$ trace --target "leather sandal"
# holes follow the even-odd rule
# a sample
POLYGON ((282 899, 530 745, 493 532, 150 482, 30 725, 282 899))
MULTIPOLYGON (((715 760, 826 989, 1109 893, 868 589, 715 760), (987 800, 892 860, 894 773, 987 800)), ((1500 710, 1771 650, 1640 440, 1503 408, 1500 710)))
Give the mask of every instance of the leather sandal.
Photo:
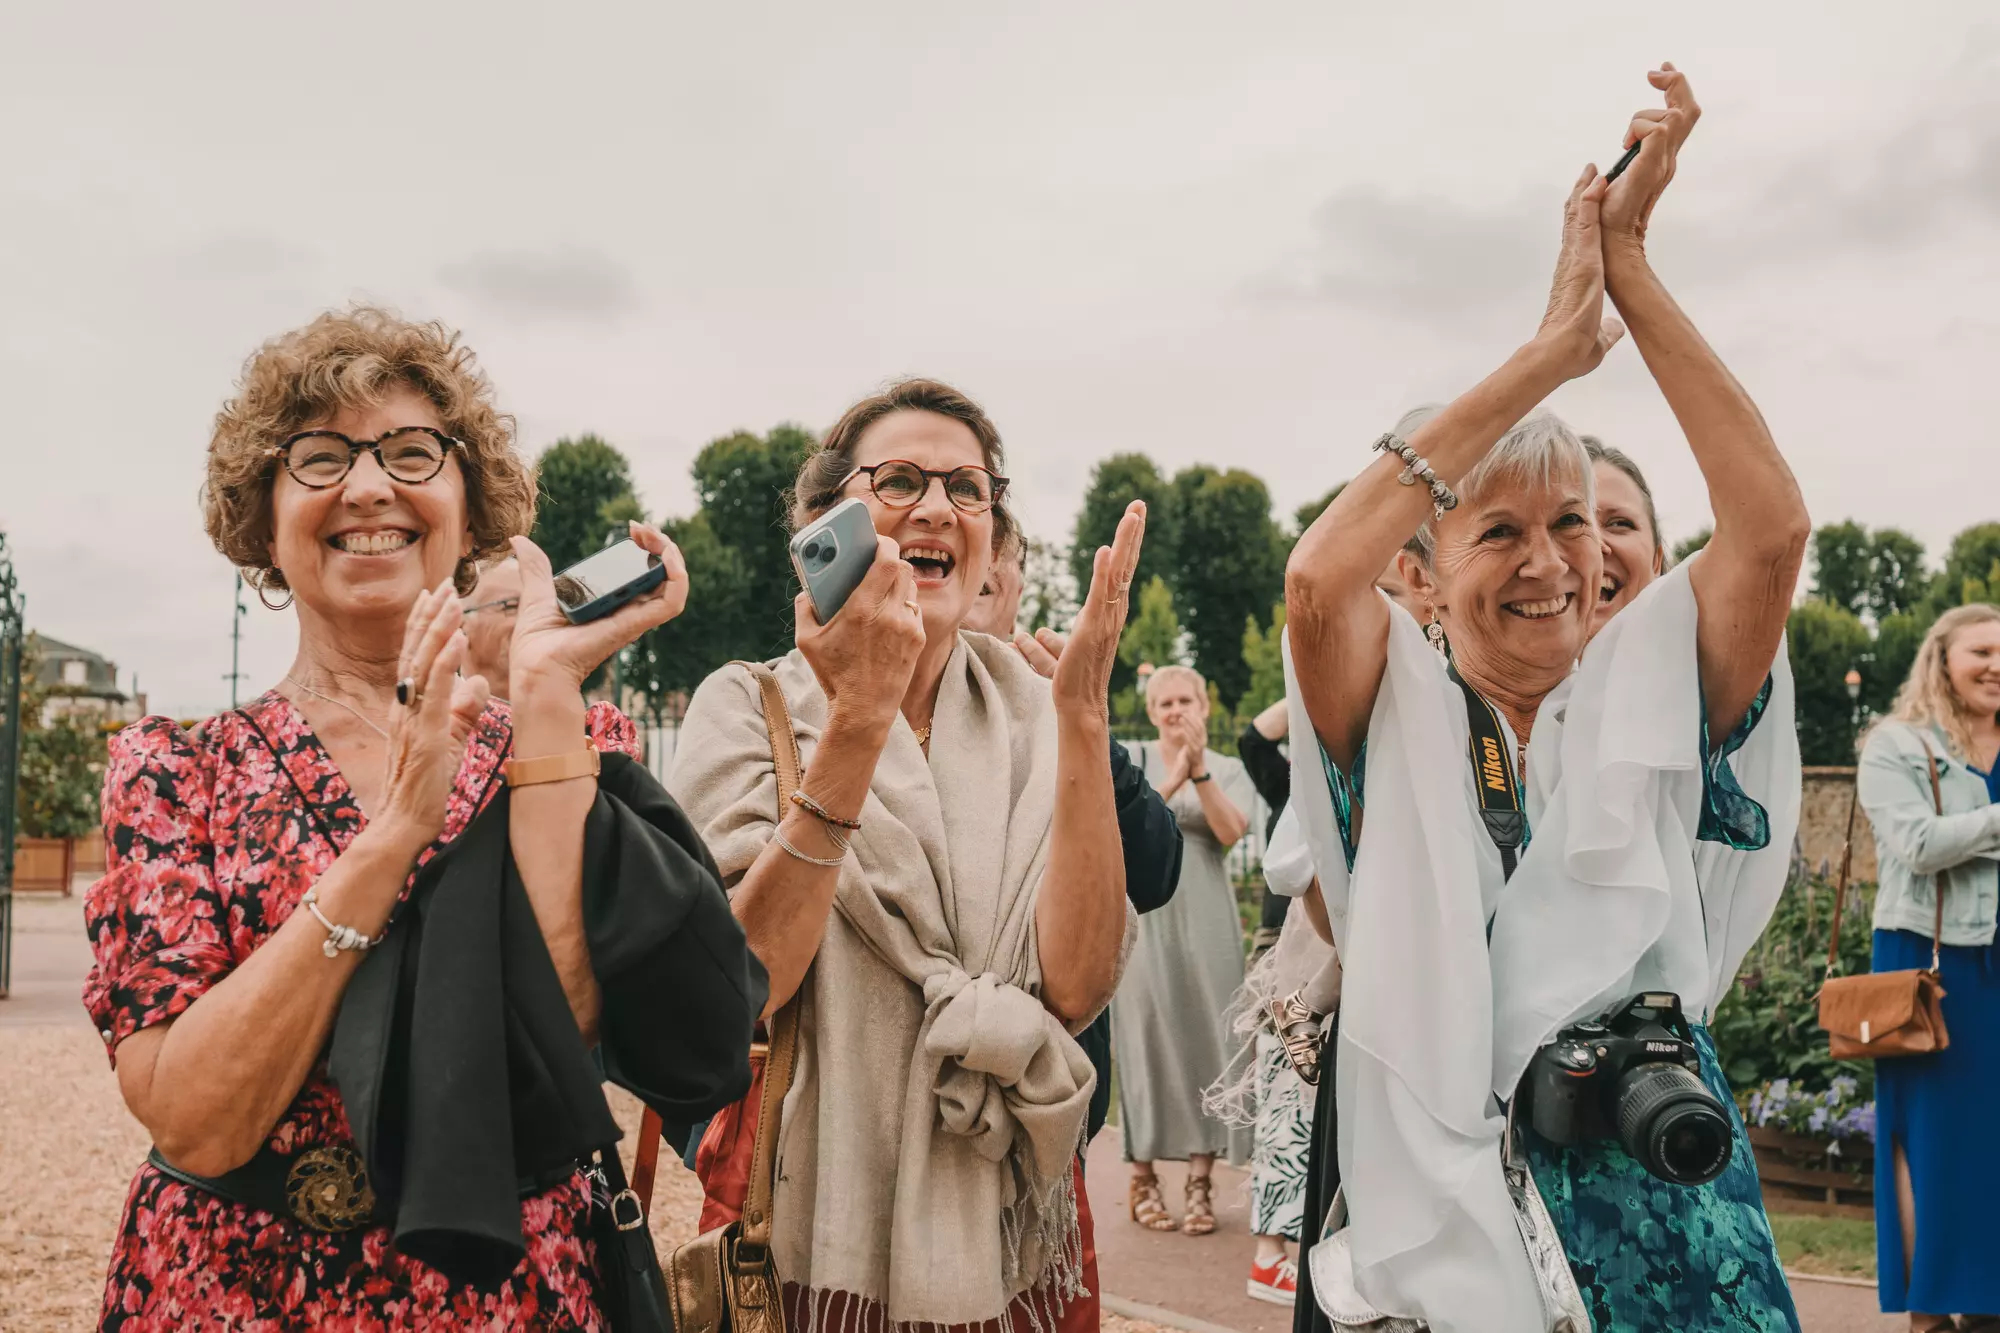
POLYGON ((1317 1086, 1320 1077, 1319 1056, 1321 1041, 1321 1017, 1304 1003, 1301 991, 1267 1003, 1266 1012, 1281 1042, 1285 1054, 1301 1081, 1310 1086, 1317 1086))
POLYGON ((1186 1212, 1181 1224, 1183 1232, 1188 1235, 1206 1235, 1215 1232, 1217 1224, 1212 1204, 1212 1183, 1210 1177, 1189 1175, 1185 1187, 1186 1212))
POLYGON ((1936 1315, 1911 1311, 1908 1316, 1911 1333, 1956 1333, 1960 1326, 1951 1315, 1936 1315))
POLYGON ((1133 1175, 1129 1182, 1128 1207, 1131 1220, 1146 1229, 1158 1232, 1171 1232, 1180 1228, 1165 1206, 1157 1175, 1142 1175, 1133 1175))

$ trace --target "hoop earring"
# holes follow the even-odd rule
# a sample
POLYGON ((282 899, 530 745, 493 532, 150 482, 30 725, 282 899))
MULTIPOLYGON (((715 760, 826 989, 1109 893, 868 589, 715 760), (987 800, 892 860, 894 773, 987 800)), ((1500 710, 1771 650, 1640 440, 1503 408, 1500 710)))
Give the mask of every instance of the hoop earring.
POLYGON ((268 609, 274 611, 281 611, 290 607, 294 600, 294 592, 287 587, 283 601, 274 604, 267 596, 268 590, 261 579, 256 585, 257 599, 268 609))
POLYGON ((1448 658, 1449 654, 1445 639, 1445 634, 1435 607, 1431 607, 1431 617, 1424 630, 1431 647, 1442 657, 1448 658))

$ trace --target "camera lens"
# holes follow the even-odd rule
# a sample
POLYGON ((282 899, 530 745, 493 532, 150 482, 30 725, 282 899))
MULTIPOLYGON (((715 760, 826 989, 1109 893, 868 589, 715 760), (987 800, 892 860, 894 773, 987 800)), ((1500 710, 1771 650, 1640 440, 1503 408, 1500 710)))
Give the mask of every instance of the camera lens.
POLYGON ((1627 1152, 1655 1176, 1673 1183, 1696 1186, 1718 1177, 1730 1162, 1734 1147, 1730 1122, 1723 1107, 1697 1076, 1681 1065, 1663 1062, 1634 1065, 1621 1078, 1616 1091, 1616 1120, 1620 1139, 1627 1152))
POLYGON ((807 562, 816 564, 822 561, 824 557, 824 549, 820 541, 816 540, 807 544, 803 551, 804 558, 807 562))

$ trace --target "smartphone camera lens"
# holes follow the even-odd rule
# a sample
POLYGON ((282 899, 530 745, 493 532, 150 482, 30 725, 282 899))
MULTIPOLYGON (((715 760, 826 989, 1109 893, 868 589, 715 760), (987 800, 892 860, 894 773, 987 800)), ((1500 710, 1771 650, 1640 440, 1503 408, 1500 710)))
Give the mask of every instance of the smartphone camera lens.
POLYGON ((823 567, 832 561, 837 551, 837 544, 829 534, 814 538, 804 548, 801 555, 809 568, 816 569, 823 567))

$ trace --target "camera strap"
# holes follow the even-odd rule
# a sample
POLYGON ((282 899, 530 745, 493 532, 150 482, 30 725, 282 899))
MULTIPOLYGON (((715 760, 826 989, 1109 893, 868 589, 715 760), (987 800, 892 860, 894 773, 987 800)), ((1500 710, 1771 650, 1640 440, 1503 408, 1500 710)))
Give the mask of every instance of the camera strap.
POLYGON ((1528 837, 1527 819, 1521 797, 1520 785, 1504 735, 1502 722, 1492 706, 1462 678, 1454 664, 1449 669, 1450 678, 1461 690, 1465 698, 1469 728, 1469 754, 1483 821, 1489 836, 1500 852, 1504 876, 1510 879, 1518 863, 1519 851, 1528 837))

